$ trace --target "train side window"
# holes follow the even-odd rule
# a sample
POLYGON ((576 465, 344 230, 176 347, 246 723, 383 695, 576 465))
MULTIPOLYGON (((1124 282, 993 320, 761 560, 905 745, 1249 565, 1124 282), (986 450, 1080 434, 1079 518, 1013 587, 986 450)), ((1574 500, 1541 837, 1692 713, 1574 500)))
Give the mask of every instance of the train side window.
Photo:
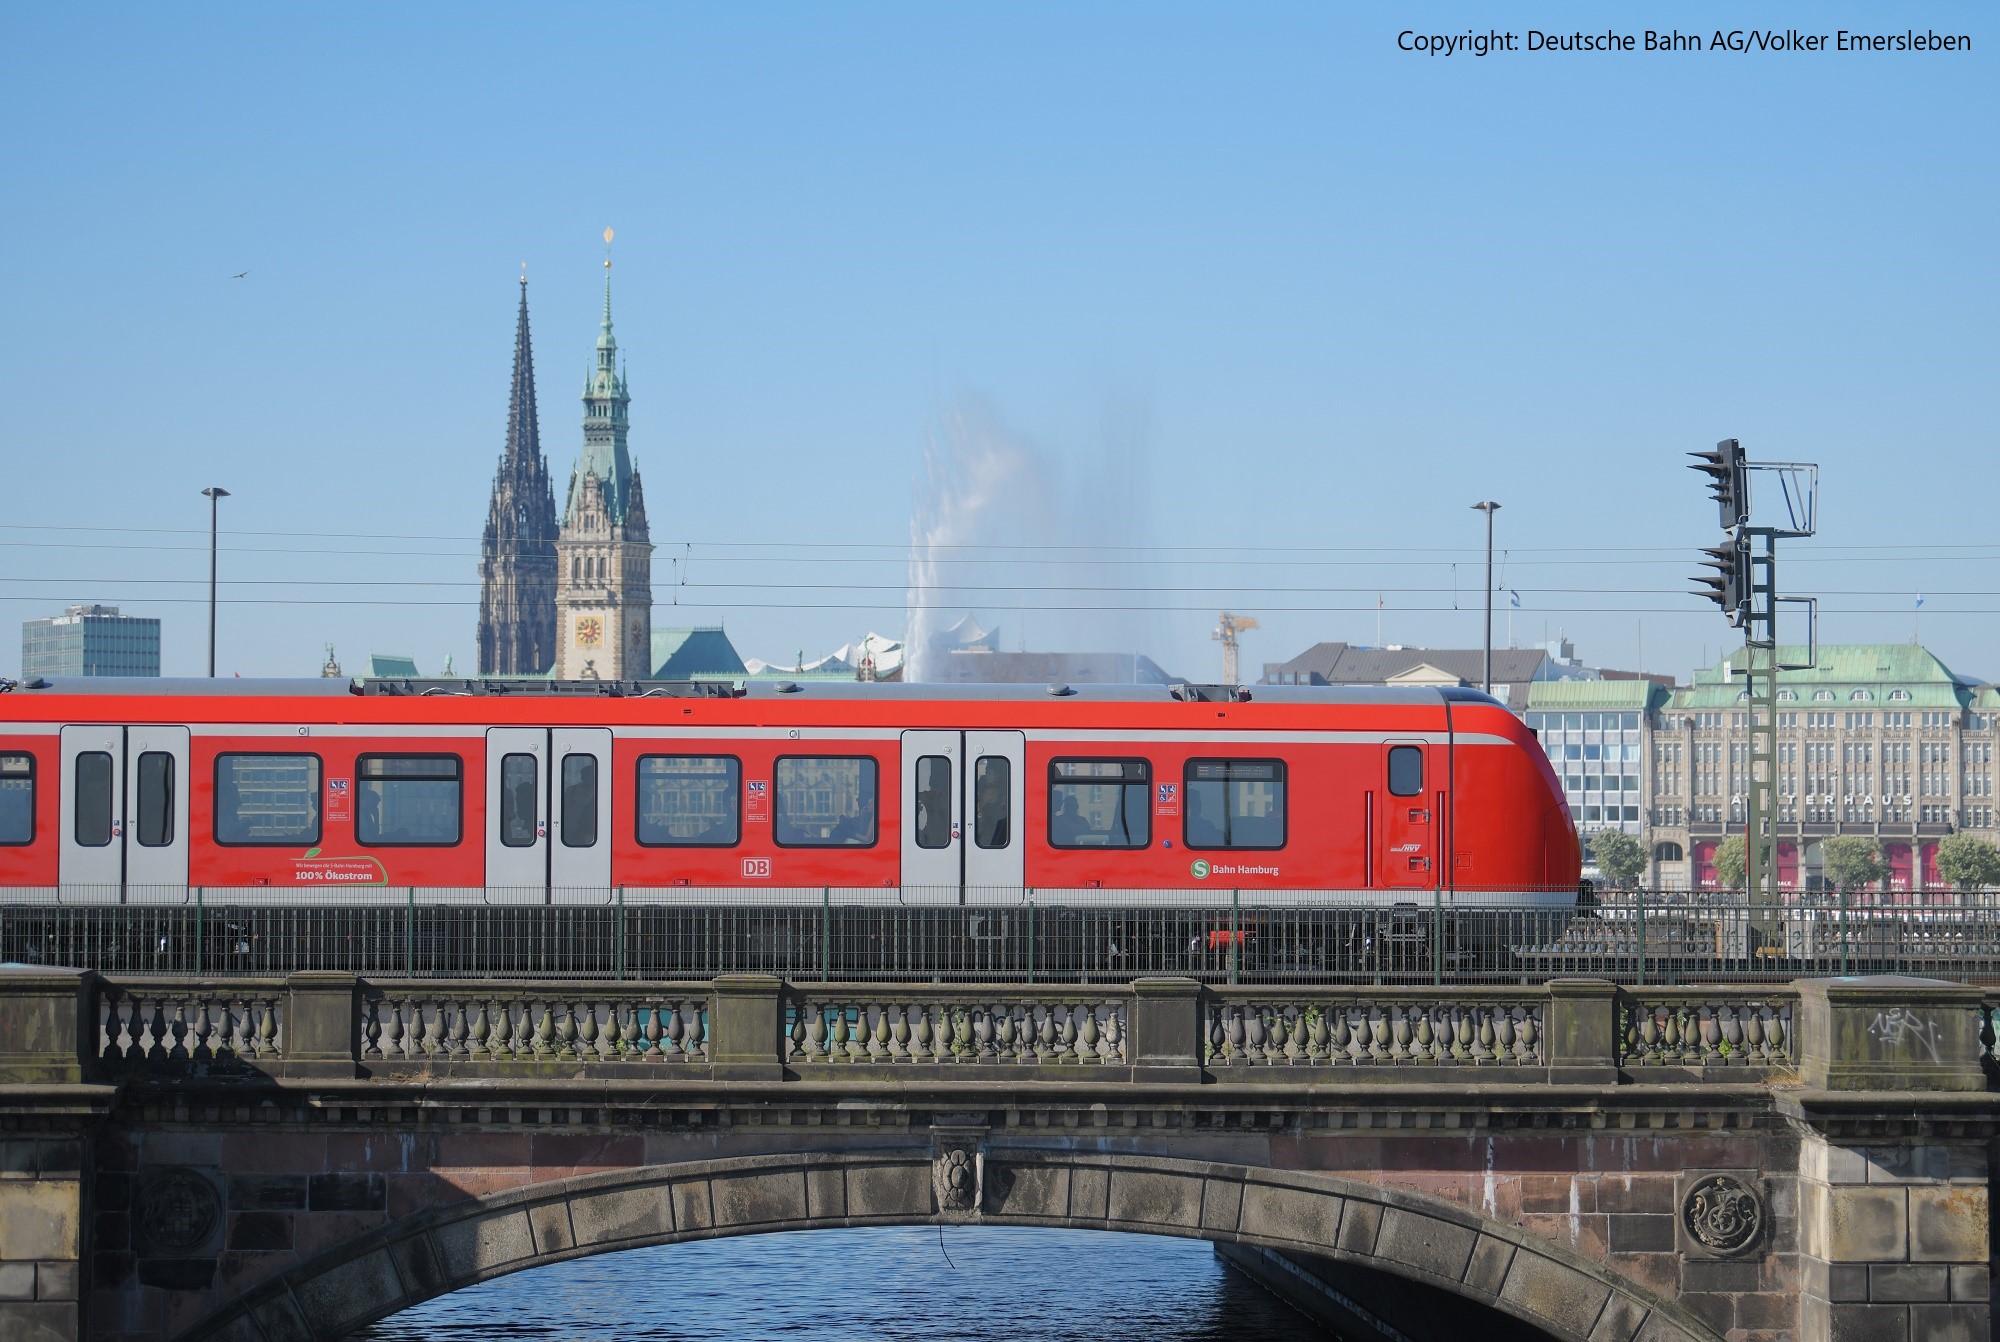
POLYGON ((163 847, 173 844, 174 794, 174 757, 168 752, 142 752, 137 761, 136 778, 138 811, 136 840, 140 846, 163 847))
POLYGON ((1009 846, 1011 825, 1011 762, 1007 756, 982 756, 976 761, 973 800, 974 811, 973 826, 975 844, 982 849, 1003 849, 1009 846))
POLYGON ((638 759, 636 840, 644 846, 688 846, 729 847, 739 843, 741 831, 741 762, 733 757, 648 755, 638 759))
POLYGON ((500 789, 500 837, 504 847, 532 847, 538 839, 539 819, 537 802, 538 782, 538 760, 533 754, 511 753, 502 757, 500 789))
POLYGON ((1421 748, 1416 746, 1392 746, 1388 753, 1388 790, 1392 796, 1404 797, 1421 795, 1423 791, 1423 765, 1421 748))
POLYGON ((836 847, 871 847, 877 840, 877 762, 873 757, 782 757, 775 763, 773 840, 781 846, 836 847))
POLYGON ((927 755, 917 759, 914 784, 916 805, 916 844, 921 849, 945 849, 951 844, 952 778, 949 758, 941 755, 927 755))
POLYGON ((362 755, 357 761, 358 796, 355 829, 356 841, 367 846, 456 846, 461 840, 462 762, 457 755, 399 754, 395 755, 362 755))
POLYGON ((1051 761, 1049 796, 1049 843, 1057 848, 1145 848, 1150 842, 1151 774, 1149 761, 1137 759, 1073 759, 1051 761))
POLYGON ((596 845, 598 825, 598 760, 593 754, 570 754, 563 757, 561 777, 562 845, 572 848, 588 848, 596 845))
POLYGON ((1191 849, 1278 849, 1286 845, 1286 771, 1281 760, 1197 759, 1188 761, 1184 775, 1184 843, 1191 849))
POLYGON ((89 847, 108 846, 112 839, 113 817, 113 761, 108 752, 85 752, 77 755, 74 762, 74 841, 79 846, 89 847))
POLYGON ((226 846, 308 846, 318 843, 322 834, 319 807, 321 761, 316 754, 222 754, 217 756, 213 828, 215 843, 226 846))
POLYGON ((35 816, 34 811, 35 789, 34 756, 23 753, 0 753, 0 846, 18 846, 30 844, 34 841, 35 816))

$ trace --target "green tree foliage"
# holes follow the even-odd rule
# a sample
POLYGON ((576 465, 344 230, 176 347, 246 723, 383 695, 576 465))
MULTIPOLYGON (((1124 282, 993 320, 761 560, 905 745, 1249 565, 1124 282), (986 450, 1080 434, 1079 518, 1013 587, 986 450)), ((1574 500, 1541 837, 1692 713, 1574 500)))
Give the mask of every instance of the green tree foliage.
POLYGON ((1725 888, 1737 888, 1744 884, 1747 865, 1747 842, 1744 834, 1736 833, 1725 838, 1715 851, 1714 862, 1719 880, 1725 888))
POLYGON ((1829 838, 1823 842, 1823 871, 1827 880, 1839 889, 1852 890, 1880 882, 1888 872, 1875 841, 1862 836, 1845 835, 1829 838))
POLYGON ((1591 837, 1589 849, 1596 864, 1607 880, 1620 886, 1629 886, 1645 873, 1647 866, 1646 850, 1638 840, 1627 834, 1613 830, 1601 830, 1591 837))
POLYGON ((1970 889, 1985 885, 2000 884, 2000 848, 1985 840, 1966 833, 1956 833, 1943 839, 1939 844, 1937 854, 1937 868, 1939 875, 1961 889, 1970 889))

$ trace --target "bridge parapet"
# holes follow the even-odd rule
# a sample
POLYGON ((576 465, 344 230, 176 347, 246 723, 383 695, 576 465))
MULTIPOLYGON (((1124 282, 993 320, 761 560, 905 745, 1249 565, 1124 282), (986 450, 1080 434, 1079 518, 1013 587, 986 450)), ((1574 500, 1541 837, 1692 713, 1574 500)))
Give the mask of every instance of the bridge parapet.
MULTIPOLYGON (((305 1301, 320 1262, 361 1229, 564 1177, 780 1151, 843 1160, 886 1147, 958 1157, 972 1179, 1090 1157, 1229 1159, 1246 1168, 1326 1175, 1453 1205, 1477 1224, 1550 1240, 1579 1272, 1593 1265, 1685 1310, 1686 1336, 1747 1341, 1986 1336, 1988 1145, 1998 1131, 1991 1002, 1979 989, 1906 978, 1630 990, 1592 979, 1516 987, 1215 987, 1177 978, 1104 985, 797 984, 755 975, 648 984, 414 980, 330 974, 210 981, 0 970, 0 1335, 80 1336, 83 1300, 96 1299, 93 1334, 158 1340, 283 1270, 305 1301)), ((1304 1244, 1366 1239, 1374 1263, 1396 1263, 1369 1223, 1314 1195, 1299 1202, 1304 1244)), ((949 1181, 895 1214, 941 1219, 982 1213, 948 1204, 949 1181)), ((1631 1339, 1630 1332, 1587 1324, 1557 1337, 1631 1339)))

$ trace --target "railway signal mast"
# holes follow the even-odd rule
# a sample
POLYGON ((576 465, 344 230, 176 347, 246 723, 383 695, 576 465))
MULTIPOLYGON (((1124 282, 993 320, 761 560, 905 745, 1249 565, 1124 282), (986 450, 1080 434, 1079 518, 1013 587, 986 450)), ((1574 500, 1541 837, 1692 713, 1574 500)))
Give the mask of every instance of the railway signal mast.
POLYGON ((1748 775, 1740 780, 1744 797, 1745 879, 1751 905, 1775 906, 1778 898, 1776 773, 1777 677, 1780 670, 1807 669, 1815 665, 1817 598, 1778 596, 1776 578, 1776 541, 1781 538, 1806 538, 1816 533, 1817 463, 1749 462, 1738 439, 1722 439, 1712 451, 1690 452, 1718 504, 1724 543, 1702 549, 1705 574, 1697 576, 1698 594, 1717 602, 1729 624, 1746 632, 1742 669, 1747 683, 1748 775), (1803 660, 1782 661, 1778 641, 1778 607, 1787 603, 1805 607, 1806 631, 1803 660), (1779 489, 1781 507, 1770 510, 1773 525, 1752 525, 1751 472, 1765 473, 1779 489))

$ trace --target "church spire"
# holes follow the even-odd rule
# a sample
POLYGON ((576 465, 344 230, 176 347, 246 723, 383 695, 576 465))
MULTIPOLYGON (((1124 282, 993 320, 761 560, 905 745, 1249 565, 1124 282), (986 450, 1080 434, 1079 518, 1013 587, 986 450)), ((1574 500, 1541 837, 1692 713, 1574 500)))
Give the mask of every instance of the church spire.
POLYGON ((503 462, 520 462, 525 459, 542 460, 534 382, 532 349, 527 298, 527 279, 524 265, 521 277, 507 435, 503 462))
POLYGON ((545 673, 555 661, 556 571, 555 547, 559 529, 550 477, 540 444, 524 264, 517 313, 517 327, 505 444, 494 481, 481 552, 482 599, 478 636, 481 675, 533 675, 545 673))

